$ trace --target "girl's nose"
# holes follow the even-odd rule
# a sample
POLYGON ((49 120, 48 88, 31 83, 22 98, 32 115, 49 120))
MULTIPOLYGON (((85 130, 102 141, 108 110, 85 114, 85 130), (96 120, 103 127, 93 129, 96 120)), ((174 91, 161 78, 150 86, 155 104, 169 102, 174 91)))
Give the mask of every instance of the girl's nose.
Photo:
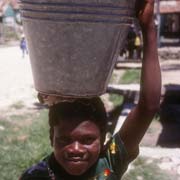
POLYGON ((86 150, 83 146, 82 144, 77 141, 74 142, 69 146, 68 151, 70 153, 75 154, 79 155, 77 154, 82 154, 86 152, 86 150))

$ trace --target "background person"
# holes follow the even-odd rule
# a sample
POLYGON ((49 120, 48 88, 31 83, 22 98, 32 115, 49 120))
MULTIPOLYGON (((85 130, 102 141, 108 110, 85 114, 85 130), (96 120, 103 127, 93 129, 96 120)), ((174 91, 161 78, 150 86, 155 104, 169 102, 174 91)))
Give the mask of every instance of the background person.
POLYGON ((22 52, 22 56, 24 59, 26 53, 27 55, 28 53, 28 51, 25 37, 23 34, 20 41, 20 48, 22 52))

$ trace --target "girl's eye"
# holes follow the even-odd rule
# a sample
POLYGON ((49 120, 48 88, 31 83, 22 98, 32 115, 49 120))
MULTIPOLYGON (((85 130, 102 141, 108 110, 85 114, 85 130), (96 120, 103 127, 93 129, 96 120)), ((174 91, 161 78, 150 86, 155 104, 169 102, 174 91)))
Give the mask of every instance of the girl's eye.
POLYGON ((64 144, 62 145, 67 144, 71 141, 67 138, 61 137, 63 138, 59 137, 61 138, 56 138, 56 142, 59 144, 64 144))
POLYGON ((95 138, 93 137, 86 137, 82 139, 81 142, 83 144, 89 145, 92 144, 95 140, 95 138))

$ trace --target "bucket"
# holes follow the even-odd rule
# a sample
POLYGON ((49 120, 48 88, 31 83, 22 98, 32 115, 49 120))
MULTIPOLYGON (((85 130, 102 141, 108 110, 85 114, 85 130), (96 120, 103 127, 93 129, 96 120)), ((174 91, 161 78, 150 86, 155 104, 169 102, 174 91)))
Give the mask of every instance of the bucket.
POLYGON ((135 0, 21 0, 20 3, 21 14, 23 23, 24 31, 27 41, 29 51, 34 82, 36 90, 41 93, 49 95, 68 97, 91 97, 103 94, 105 91, 115 63, 118 55, 123 45, 130 25, 134 17, 135 0))

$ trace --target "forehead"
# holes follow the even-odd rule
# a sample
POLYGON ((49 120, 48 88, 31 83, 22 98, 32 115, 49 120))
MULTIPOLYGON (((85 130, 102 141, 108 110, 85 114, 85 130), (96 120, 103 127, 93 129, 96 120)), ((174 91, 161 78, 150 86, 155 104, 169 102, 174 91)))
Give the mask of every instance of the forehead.
POLYGON ((55 134, 64 135, 74 135, 78 134, 82 135, 87 134, 93 134, 100 135, 100 130, 98 126, 93 122, 89 120, 83 121, 74 120, 70 121, 60 120, 58 124, 54 127, 54 130, 55 134))

